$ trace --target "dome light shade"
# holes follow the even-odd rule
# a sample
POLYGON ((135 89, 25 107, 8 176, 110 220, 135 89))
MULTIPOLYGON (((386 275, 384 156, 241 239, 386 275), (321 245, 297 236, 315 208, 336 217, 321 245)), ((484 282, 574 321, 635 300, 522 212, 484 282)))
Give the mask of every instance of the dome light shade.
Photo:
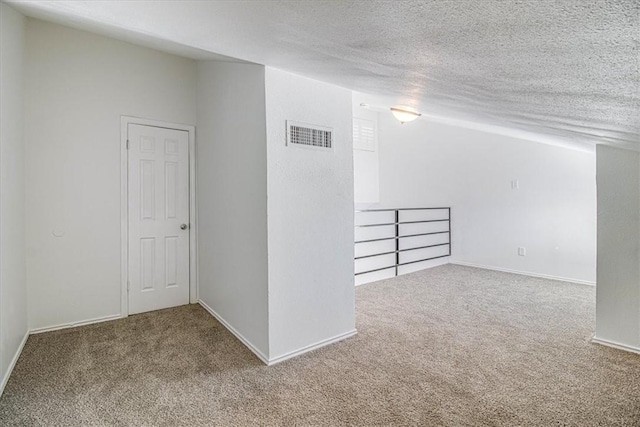
POLYGON ((390 109, 395 118, 403 124, 407 122, 411 122, 421 116, 421 113, 410 107, 402 106, 398 106, 396 107, 391 107, 390 109))

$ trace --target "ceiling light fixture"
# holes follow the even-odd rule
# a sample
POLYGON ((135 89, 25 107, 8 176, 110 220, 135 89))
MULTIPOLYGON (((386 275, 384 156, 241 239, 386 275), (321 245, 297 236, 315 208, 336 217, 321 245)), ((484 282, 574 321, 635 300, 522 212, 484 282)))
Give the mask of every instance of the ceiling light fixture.
POLYGON ((414 109, 410 107, 402 106, 398 106, 396 107, 391 107, 390 109, 395 118, 400 121, 401 124, 412 121, 416 119, 421 116, 421 113, 414 109))

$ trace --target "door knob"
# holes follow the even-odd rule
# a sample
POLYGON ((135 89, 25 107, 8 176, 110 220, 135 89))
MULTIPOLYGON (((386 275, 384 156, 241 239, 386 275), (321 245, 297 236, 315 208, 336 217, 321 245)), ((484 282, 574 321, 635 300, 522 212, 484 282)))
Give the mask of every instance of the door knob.
POLYGON ((181 230, 186 230, 188 228, 187 224, 181 224, 180 227, 181 230))

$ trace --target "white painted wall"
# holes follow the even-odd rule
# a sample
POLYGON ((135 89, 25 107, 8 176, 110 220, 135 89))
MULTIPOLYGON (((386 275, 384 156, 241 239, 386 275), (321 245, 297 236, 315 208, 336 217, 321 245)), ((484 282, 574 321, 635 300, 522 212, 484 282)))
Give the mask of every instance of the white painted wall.
POLYGON ((197 128, 199 292, 199 298, 266 359, 269 355, 268 334, 267 212, 267 144, 266 140, 264 67, 258 65, 215 62, 198 62, 197 128))
POLYGON ((27 270, 30 327, 34 329, 120 315, 120 115, 127 115, 193 125, 196 120, 196 65, 194 61, 65 27, 30 19, 27 24, 27 43, 25 105, 26 170, 27 270), (53 230, 63 233, 63 237, 53 237, 53 230))
POLYGON ((596 339, 633 348, 640 352, 640 153, 606 146, 597 146, 598 234, 597 269, 598 281, 596 303, 596 339))
POLYGON ((0 2, 0 173, 0 394, 4 386, 8 372, 28 331, 27 306, 27 293, 25 273, 24 214, 24 167, 25 163, 23 137, 23 56, 25 41, 25 18, 5 4, 0 2))
POLYGON ((270 359, 277 359, 302 348, 355 331, 355 303, 353 281, 353 171, 351 91, 267 67, 265 75, 266 84, 268 204, 269 293, 270 359), (322 151, 286 146, 286 119, 333 128, 334 151, 322 151))
POLYGON ((595 153, 528 141, 509 136, 437 123, 427 117, 402 125, 389 113, 381 112, 379 124, 380 170, 380 204, 367 207, 409 207, 452 206, 453 261, 482 266, 595 283, 596 222, 595 153), (517 247, 526 247, 526 257, 518 256, 517 247), (516 190, 511 188, 511 180, 518 180, 520 188, 516 190))
POLYGON ((197 125, 198 192, 199 298, 266 361, 354 330, 353 254, 353 165, 350 91, 277 71, 250 64, 192 61, 37 20, 29 20, 27 25, 26 92, 26 219, 30 225, 26 235, 30 328, 41 329, 120 315, 120 181, 120 115, 125 115, 197 125), (284 124, 287 119, 334 126, 336 149, 330 154, 285 149, 284 124), (310 106, 309 96, 318 100, 310 106))

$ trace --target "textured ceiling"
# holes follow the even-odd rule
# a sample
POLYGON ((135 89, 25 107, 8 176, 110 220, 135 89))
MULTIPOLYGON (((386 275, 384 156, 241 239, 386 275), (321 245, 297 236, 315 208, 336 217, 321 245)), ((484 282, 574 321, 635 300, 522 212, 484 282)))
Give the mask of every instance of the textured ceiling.
POLYGON ((602 143, 640 150, 640 0, 498 0, 346 1, 35 1, 13 4, 27 14, 149 44, 156 39, 168 41, 167 49, 195 58, 211 58, 210 52, 279 68, 363 92, 381 94, 429 113, 586 142, 602 143))

